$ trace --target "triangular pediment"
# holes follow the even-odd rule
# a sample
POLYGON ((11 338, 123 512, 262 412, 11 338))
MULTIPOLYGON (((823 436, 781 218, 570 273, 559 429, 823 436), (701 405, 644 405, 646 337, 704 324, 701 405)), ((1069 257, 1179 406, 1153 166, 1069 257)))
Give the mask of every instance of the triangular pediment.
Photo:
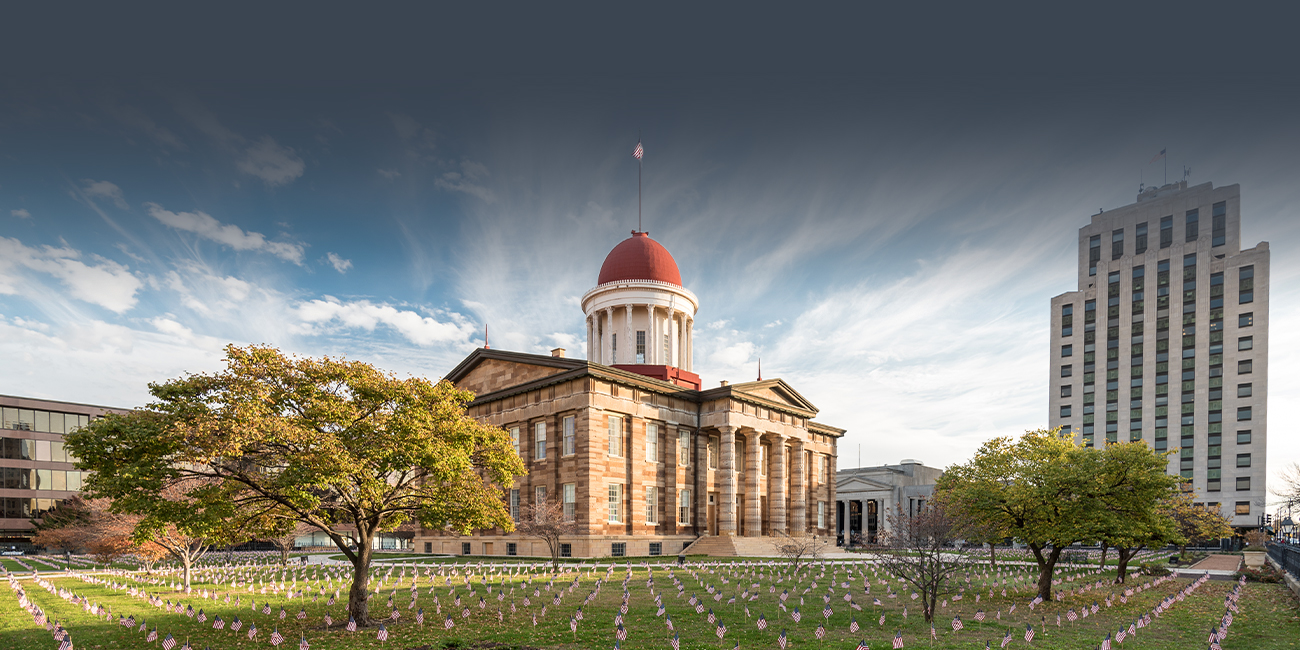
POLYGON ((445 377, 460 388, 472 391, 476 395, 483 395, 500 391, 586 366, 586 361, 565 358, 483 349, 477 349, 445 377))
POLYGON ((750 382, 731 385, 733 392, 745 393, 762 399, 802 410, 817 412, 817 408, 781 379, 750 382))
POLYGON ((836 488, 837 492, 859 491, 880 490, 892 490, 893 486, 889 484, 877 482, 859 477, 853 477, 837 482, 836 488))

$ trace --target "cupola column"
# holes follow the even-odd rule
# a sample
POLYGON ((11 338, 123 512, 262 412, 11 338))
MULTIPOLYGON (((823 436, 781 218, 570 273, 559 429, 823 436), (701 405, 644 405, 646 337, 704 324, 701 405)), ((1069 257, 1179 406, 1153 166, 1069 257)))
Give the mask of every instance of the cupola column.
POLYGON ((593 358, 595 348, 593 344, 593 316, 588 315, 586 319, 587 335, 586 341, 587 345, 587 350, 586 359, 590 362, 598 362, 598 360, 593 358))
POLYGON ((633 364, 637 363, 636 354, 636 349, 635 332, 632 320, 633 308, 633 304, 625 304, 625 318, 624 327, 627 353, 625 355, 626 361, 622 362, 628 364, 633 364))
POLYGON ((613 316, 614 310, 612 306, 605 309, 605 322, 602 331, 602 364, 609 365, 615 363, 615 346, 616 342, 614 338, 613 316))

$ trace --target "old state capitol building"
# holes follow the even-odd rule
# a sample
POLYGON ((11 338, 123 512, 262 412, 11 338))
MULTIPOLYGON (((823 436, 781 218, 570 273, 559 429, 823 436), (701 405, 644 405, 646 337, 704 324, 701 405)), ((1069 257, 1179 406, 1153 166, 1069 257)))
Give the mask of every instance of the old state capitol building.
MULTIPOLYGON (((683 284, 671 253, 643 232, 635 232, 607 255, 595 286, 581 298, 587 326, 587 360, 566 358, 561 349, 548 356, 479 348, 445 376, 450 382, 476 393, 468 414, 508 431, 528 471, 506 495, 515 519, 533 502, 555 499, 577 524, 577 534, 562 540, 562 556, 582 557, 674 555, 699 540, 690 553, 770 554, 773 531, 806 531, 829 536, 835 529, 835 447, 844 430, 812 421, 819 410, 780 378, 704 388, 692 368, 692 331, 699 300, 683 284)), ((415 538, 416 551, 480 555, 550 555, 543 540, 491 528, 462 536, 422 529, 415 538)))

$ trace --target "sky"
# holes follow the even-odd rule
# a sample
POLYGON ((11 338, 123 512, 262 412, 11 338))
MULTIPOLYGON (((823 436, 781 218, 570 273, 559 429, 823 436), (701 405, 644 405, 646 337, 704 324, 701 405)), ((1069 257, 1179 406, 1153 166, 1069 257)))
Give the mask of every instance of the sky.
POLYGON ((1282 424, 1300 418, 1300 183, 1297 67, 1290 6, 1210 10, 1192 3, 1137 9, 909 5, 905 7, 665 7, 628 15, 604 5, 453 7, 397 3, 375 7, 235 3, 205 8, 159 5, 133 13, 108 5, 6 8, 0 20, 0 377, 0 393, 127 407, 148 403, 147 383, 220 368, 223 345, 270 344, 299 355, 346 355, 404 375, 441 377, 490 335, 493 348, 544 354, 558 346, 579 357, 586 348, 580 296, 594 285, 603 257, 637 225, 636 141, 643 141, 643 227, 675 256, 686 286, 700 298, 693 358, 706 386, 754 379, 782 377, 822 410, 817 419, 848 430, 838 452, 841 469, 913 458, 941 467, 964 460, 993 435, 1013 435, 1048 423, 1049 298, 1075 288, 1077 232, 1097 211, 1134 203, 1139 185, 1175 180, 1242 185, 1242 247, 1268 240, 1272 251, 1269 472, 1300 460, 1300 444, 1282 424))

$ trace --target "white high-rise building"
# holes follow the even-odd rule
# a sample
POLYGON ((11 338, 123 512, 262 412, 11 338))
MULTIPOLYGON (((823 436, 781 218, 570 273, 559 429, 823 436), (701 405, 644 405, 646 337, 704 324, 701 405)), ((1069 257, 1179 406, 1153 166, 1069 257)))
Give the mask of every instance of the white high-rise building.
POLYGON ((1266 501, 1269 246, 1265 241, 1243 251, 1240 238, 1240 186, 1214 188, 1210 182, 1190 187, 1182 182, 1142 191, 1134 204, 1096 214, 1079 232, 1078 289, 1052 298, 1049 415, 1051 426, 1066 426, 1087 445, 1141 439, 1158 451, 1172 451, 1169 470, 1189 481, 1198 503, 1217 504, 1238 528, 1259 526, 1266 501))

